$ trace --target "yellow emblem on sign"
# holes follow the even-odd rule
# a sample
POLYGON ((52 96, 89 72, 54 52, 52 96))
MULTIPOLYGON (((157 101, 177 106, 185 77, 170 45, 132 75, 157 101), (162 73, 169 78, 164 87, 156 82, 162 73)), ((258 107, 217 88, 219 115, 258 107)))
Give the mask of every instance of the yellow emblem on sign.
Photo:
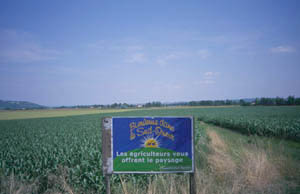
POLYGON ((152 138, 147 138, 146 140, 145 138, 144 147, 149 148, 155 148, 159 147, 159 143, 156 139, 152 138))

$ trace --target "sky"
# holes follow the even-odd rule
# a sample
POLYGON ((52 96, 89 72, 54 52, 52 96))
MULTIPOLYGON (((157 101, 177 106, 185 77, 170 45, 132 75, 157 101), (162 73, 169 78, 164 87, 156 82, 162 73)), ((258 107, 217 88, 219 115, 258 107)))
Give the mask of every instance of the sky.
POLYGON ((112 1, 97 0, 73 1, 50 0, 38 1, 0 0, 0 99, 28 101, 48 106, 125 103, 142 103, 155 101, 170 102, 201 100, 218 100, 263 97, 286 97, 290 95, 300 97, 300 0, 230 0, 184 1, 144 0, 112 1))

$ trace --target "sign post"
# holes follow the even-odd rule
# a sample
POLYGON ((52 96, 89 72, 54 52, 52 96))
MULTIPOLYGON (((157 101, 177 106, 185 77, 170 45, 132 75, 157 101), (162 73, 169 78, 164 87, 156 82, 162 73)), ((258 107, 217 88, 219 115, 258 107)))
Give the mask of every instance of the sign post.
POLYGON ((105 183, 106 193, 108 194, 112 193, 110 191, 110 177, 112 173, 111 166, 111 128, 112 119, 110 118, 104 118, 102 121, 102 167, 103 173, 105 177, 105 183))
POLYGON ((194 184, 191 184, 193 182, 194 164, 194 149, 193 126, 193 117, 113 117, 111 118, 104 118, 102 123, 103 129, 102 137, 103 161, 103 173, 108 176, 114 173, 191 173, 190 184, 190 192, 195 192, 194 184))

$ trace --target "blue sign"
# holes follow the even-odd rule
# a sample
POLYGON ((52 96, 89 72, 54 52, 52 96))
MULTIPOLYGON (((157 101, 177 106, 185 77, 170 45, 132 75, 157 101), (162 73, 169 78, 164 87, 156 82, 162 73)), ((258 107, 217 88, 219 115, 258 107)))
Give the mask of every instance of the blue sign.
POLYGON ((144 173, 167 172, 193 172, 194 168, 193 159, 193 119, 190 117, 112 117, 112 145, 113 167, 113 173, 119 173, 129 172, 132 173, 144 173))

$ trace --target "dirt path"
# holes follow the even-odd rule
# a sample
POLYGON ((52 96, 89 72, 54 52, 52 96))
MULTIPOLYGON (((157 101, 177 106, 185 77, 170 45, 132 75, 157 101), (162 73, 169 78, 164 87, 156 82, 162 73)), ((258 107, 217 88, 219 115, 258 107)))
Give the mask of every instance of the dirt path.
MULTIPOLYGON (((270 155, 270 151, 256 145, 238 144, 233 146, 227 142, 229 140, 222 137, 214 127, 207 127, 206 130, 210 139, 209 148, 213 151, 208 156, 209 165, 218 183, 223 183, 226 187, 227 192, 234 193, 285 193, 286 189, 286 181, 280 173, 280 167, 273 162, 273 159, 270 155), (238 158, 234 158, 232 154, 237 147, 239 151, 238 158)), ((294 183, 290 183, 289 187, 292 187, 294 183)))
POLYGON ((210 145, 209 145, 212 151, 213 151, 212 154, 208 155, 208 161, 212 168, 212 169, 217 175, 224 176, 224 174, 231 174, 235 172, 236 166, 232 159, 228 153, 228 147, 227 145, 214 130, 207 130, 207 133, 211 140, 210 145))

